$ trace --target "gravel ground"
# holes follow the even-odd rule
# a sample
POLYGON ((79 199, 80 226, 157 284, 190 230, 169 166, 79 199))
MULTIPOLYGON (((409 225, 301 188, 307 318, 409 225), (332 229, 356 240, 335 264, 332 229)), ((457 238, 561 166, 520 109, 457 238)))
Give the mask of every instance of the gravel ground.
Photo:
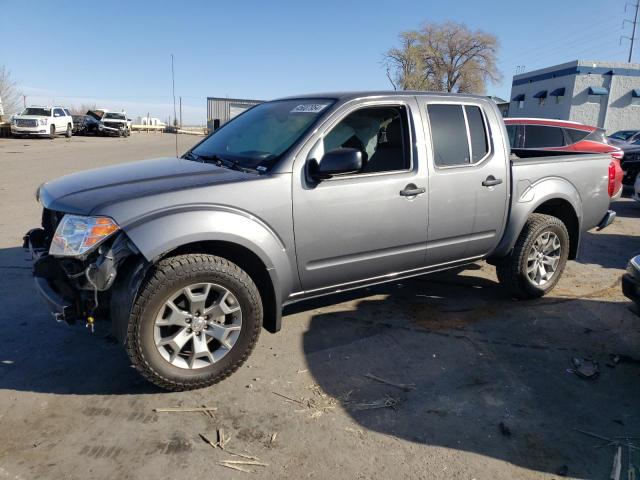
MULTIPOLYGON (((128 138, 80 138, 48 140, 0 139, 0 427, 0 479, 63 478, 244 478, 252 475, 219 465, 222 460, 241 459, 230 451, 254 456, 267 466, 241 466, 260 478, 357 478, 506 479, 555 478, 564 466, 573 478, 608 478, 615 450, 575 430, 583 429, 605 436, 640 435, 640 364, 628 357, 640 357, 640 320, 621 293, 619 279, 629 257, 640 253, 640 207, 626 198, 612 205, 620 217, 608 229, 586 235, 579 261, 570 262, 561 283, 549 297, 520 303, 507 297, 497 284, 493 268, 481 262, 469 269, 439 274, 302 303, 288 309, 279 335, 263 332, 255 352, 238 372, 214 388, 184 393, 163 393, 143 381, 130 366, 123 350, 106 338, 106 324, 92 335, 87 329, 56 324, 32 288, 29 263, 20 247, 22 233, 38 224, 40 210, 32 194, 39 183, 72 171, 175 153, 174 136, 142 133, 128 138), (567 371, 574 356, 599 361, 601 373, 596 380, 584 380, 567 371), (200 413, 154 413, 153 408, 180 405, 218 407, 210 416, 200 413), (224 451, 204 443, 199 433, 215 441, 218 427, 230 438, 224 451), (402 388, 374 381, 367 373, 406 386, 402 388), (623 362, 611 363, 610 354, 622 354, 623 362)), ((197 138, 179 137, 181 152, 197 138)), ((631 462, 640 467, 640 451, 633 451, 631 462)))

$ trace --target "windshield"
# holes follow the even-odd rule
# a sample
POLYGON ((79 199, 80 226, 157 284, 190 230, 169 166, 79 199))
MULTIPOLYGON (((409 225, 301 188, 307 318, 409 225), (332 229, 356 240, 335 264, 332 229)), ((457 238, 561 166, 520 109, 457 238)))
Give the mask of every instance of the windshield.
POLYGON ((47 116, 47 117, 51 116, 51 110, 49 109, 37 107, 29 107, 24 110, 21 115, 28 115, 47 116))
POLYGON ((114 113, 106 113, 104 116, 105 119, 109 119, 126 120, 125 116, 124 114, 114 113))
POLYGON ((192 153, 202 160, 208 157, 218 157, 233 161, 242 167, 256 169, 263 171, 270 169, 275 163, 315 122, 334 101, 327 99, 296 99, 269 102, 260 104, 238 116, 215 132, 193 149, 192 153))
POLYGON ((625 141, 632 137, 637 131, 633 130, 629 130, 627 131, 620 131, 613 133, 615 134, 610 135, 610 138, 621 140, 625 141))

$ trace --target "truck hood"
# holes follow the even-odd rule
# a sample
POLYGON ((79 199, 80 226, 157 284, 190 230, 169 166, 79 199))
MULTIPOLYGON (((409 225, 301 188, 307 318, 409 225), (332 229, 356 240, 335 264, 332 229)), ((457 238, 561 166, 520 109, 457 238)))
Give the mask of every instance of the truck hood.
POLYGON ((83 171, 65 176, 44 184, 38 189, 37 196, 44 207, 57 211, 85 215, 99 213, 100 208, 118 202, 168 192, 195 188, 217 184, 243 181, 255 177, 254 174, 232 170, 211 164, 177 158, 159 158, 122 164, 113 166, 83 171))

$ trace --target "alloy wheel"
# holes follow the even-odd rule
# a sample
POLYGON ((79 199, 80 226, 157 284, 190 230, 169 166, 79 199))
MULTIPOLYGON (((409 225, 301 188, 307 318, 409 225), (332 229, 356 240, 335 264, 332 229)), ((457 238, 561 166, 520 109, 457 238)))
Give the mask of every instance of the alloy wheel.
POLYGON ((560 239, 553 231, 545 231, 538 236, 534 242, 527 257, 527 275, 529 279, 534 285, 543 286, 550 281, 557 271, 561 256, 562 250, 560 239))
POLYGON ((157 313, 154 325, 154 339, 156 347, 163 358, 176 367, 193 370, 203 368, 221 360, 233 347, 239 338, 242 325, 242 310, 236 297, 225 287, 212 283, 196 283, 180 289, 169 296, 157 313))

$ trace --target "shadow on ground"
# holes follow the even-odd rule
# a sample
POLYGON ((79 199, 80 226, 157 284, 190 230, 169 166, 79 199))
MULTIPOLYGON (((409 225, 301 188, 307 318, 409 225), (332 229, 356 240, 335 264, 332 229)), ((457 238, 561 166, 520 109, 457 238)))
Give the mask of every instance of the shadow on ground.
POLYGON ((609 353, 636 354, 640 348, 637 318, 628 310, 628 304, 590 300, 547 298, 529 302, 517 302, 506 297, 496 282, 475 276, 446 273, 408 282, 370 289, 354 308, 337 307, 314 315, 302 342, 310 371, 320 388, 335 398, 363 428, 423 444, 445 447, 500 459, 534 471, 555 473, 566 465, 571 476, 603 479, 610 471, 613 452, 610 448, 592 448, 603 443, 574 431, 578 428, 609 436, 640 432, 640 365, 632 363, 611 363, 609 353), (599 362, 602 374, 595 380, 583 380, 568 371, 572 357, 591 358, 599 362), (409 387, 404 389, 371 380, 367 373, 409 387))
POLYGON ((23 248, 0 249, 0 323, 2 327, 0 357, 0 389, 8 389, 48 393, 85 395, 134 394, 157 393, 158 389, 142 379, 130 365, 123 348, 112 342, 108 336, 108 325, 100 325, 93 336, 81 325, 71 326, 56 323, 35 291, 31 276, 31 267, 23 248))
MULTIPOLYGON (((454 271, 306 302, 287 309, 286 314, 307 311, 312 317, 302 343, 310 374, 323 391, 334 398, 362 428, 418 443, 464 451, 503 460, 534 471, 553 472, 566 465, 571 476, 603 479, 611 469, 611 449, 593 447, 601 442, 574 431, 577 427, 609 437, 640 433, 640 367, 634 363, 608 364, 612 352, 636 357, 640 348, 639 322, 624 302, 549 297, 531 302, 517 302, 507 297, 500 287, 475 265, 469 271, 454 271), (591 358, 600 362, 601 375, 595 381, 584 380, 567 371, 572 357, 591 358), (371 380, 366 373, 409 387, 405 389, 371 380)), ((0 359, 0 389, 41 393, 87 395, 150 394, 159 392, 132 369, 122 348, 105 339, 106 328, 91 336, 83 327, 68 328, 55 324, 35 295, 30 276, 30 264, 21 248, 0 249, 0 320, 3 326, 0 359)))
MULTIPOLYGON (((599 232, 591 231, 583 234, 582 245, 578 259, 581 264, 595 264, 607 268, 625 269, 629 259, 640 254, 640 243, 637 236, 617 233, 610 233, 613 229, 609 227, 599 232)), ((640 206, 635 202, 624 200, 611 203, 611 208, 616 212, 619 222, 624 219, 640 219, 640 206)))

